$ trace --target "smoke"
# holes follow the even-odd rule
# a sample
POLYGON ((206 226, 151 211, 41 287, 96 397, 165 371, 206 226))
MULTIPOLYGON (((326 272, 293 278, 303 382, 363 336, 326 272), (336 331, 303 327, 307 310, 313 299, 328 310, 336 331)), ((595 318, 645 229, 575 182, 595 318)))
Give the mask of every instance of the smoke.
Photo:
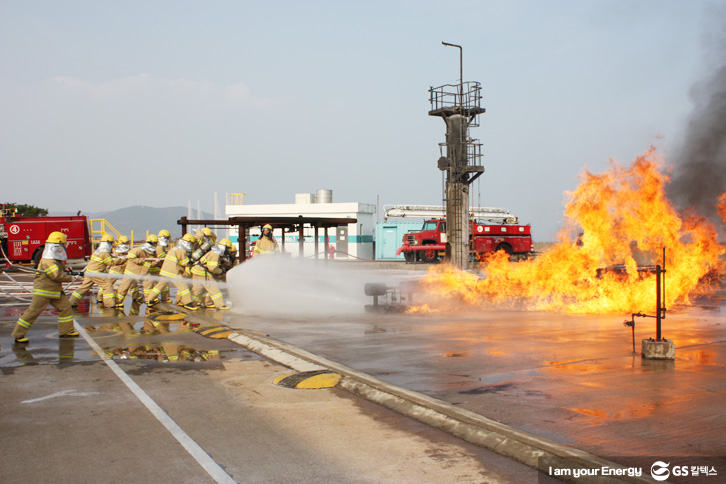
POLYGON ((692 87, 691 96, 694 105, 687 124, 684 137, 680 147, 676 150, 674 175, 669 190, 669 196, 680 209, 691 208, 696 209, 702 216, 713 217, 716 213, 717 198, 726 191, 726 34, 726 8, 713 8, 711 18, 716 20, 717 37, 705 41, 708 63, 712 66, 705 78, 692 87))
POLYGON ((228 291, 235 313, 264 315, 268 314, 305 317, 326 315, 360 313, 364 311, 364 305, 372 303, 372 298, 364 295, 364 287, 366 282, 384 282, 390 285, 397 285, 400 280, 411 276, 407 271, 392 271, 388 273, 380 271, 341 267, 339 264, 309 261, 278 256, 258 256, 236 267, 227 274, 228 291))

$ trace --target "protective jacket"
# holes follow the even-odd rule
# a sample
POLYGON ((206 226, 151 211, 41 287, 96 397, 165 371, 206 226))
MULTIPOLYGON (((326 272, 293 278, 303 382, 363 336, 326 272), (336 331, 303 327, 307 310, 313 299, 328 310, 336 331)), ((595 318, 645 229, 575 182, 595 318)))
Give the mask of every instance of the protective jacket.
POLYGON ((263 236, 256 241, 254 251, 255 255, 259 254, 266 255, 273 254, 280 251, 279 247, 276 240, 268 238, 263 236))
POLYGON ((96 251, 92 255, 85 271, 88 275, 95 273, 107 273, 110 267, 121 263, 118 259, 114 259, 111 254, 112 250, 111 244, 106 243, 102 243, 96 251))
POLYGON ((152 263, 152 261, 146 261, 145 258, 152 258, 154 255, 154 247, 143 245, 130 250, 127 257, 127 261, 124 274, 144 275, 147 274, 152 263), (144 249, 150 249, 148 251, 144 249))
POLYGON ((60 298, 63 289, 62 282, 71 282, 73 279, 71 275, 65 272, 65 262, 53 259, 41 259, 35 275, 33 289, 33 294, 49 298, 56 299, 60 298))
POLYGON ((189 270, 188 267, 191 262, 188 251, 181 247, 176 247, 169 251, 168 251, 160 271, 160 275, 164 277, 181 278, 189 270))
POLYGON ((209 250, 206 254, 202 256, 198 264, 193 266, 191 271, 194 276, 199 276, 204 277, 207 273, 216 276, 223 274, 223 269, 220 265, 220 255, 213 250, 209 250))

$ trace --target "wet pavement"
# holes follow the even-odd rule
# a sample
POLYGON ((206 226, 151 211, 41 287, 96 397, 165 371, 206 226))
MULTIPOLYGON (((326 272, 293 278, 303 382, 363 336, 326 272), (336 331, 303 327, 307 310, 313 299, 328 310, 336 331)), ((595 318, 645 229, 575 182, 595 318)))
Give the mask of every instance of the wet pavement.
MULTIPOLYGON (((699 306, 670 309, 662 333, 676 344, 676 361, 644 360, 632 351, 631 330, 623 325, 625 317, 496 311, 455 314, 370 314, 363 311, 275 316, 274 311, 260 315, 213 311, 198 312, 210 321, 223 320, 228 326, 255 330, 399 386, 429 395, 533 434, 619 462, 638 455, 651 460, 674 456, 698 458, 726 456, 726 322, 726 300, 722 289, 720 296, 699 306)), ((83 304, 77 318, 109 358, 121 364, 129 374, 148 382, 146 386, 174 409, 188 398, 188 404, 203 413, 205 393, 200 380, 219 387, 234 389, 239 373, 253 367, 260 381, 282 370, 227 340, 202 338, 173 314, 145 318, 145 307, 103 311, 83 304), (185 398, 168 400, 159 389, 168 385, 185 398)), ((0 307, 0 367, 5 377, 22 377, 23 399, 43 398, 26 381, 37 376, 42 384, 57 382, 58 369, 99 366, 99 358, 84 341, 58 340, 49 311, 30 332, 31 344, 26 348, 12 346, 8 333, 24 306, 0 307), (44 376, 21 373, 45 368, 44 376)), ((464 451, 446 450, 443 455, 464 455, 494 464, 495 471, 476 471, 474 480, 419 480, 393 479, 388 482, 480 482, 483 475, 489 476, 483 482, 537 482, 536 474, 515 468, 513 477, 504 475, 507 467, 492 454, 462 443, 464 451)), ((274 404, 265 398, 279 398, 246 383, 244 402, 256 398, 254 416, 268 422, 263 410, 274 404)), ((355 400, 360 409, 381 422, 396 418, 372 404, 355 400)), ((636 351, 642 338, 655 336, 653 320, 636 321, 636 351)), ((70 399, 101 393, 92 386, 71 388, 70 399)), ((225 420, 216 412, 205 417, 219 431, 225 420)), ((417 425, 401 417, 393 427, 417 425)), ((349 476, 337 482, 370 482, 349 476)), ((458 442, 437 434, 429 439, 458 442)), ((260 471, 260 482, 274 474, 260 471)), ((222 394, 213 397, 216 404, 227 398, 222 394)), ((216 451, 231 459, 226 448, 216 451)), ((332 452, 327 444, 318 445, 332 452)), ((262 432, 260 428, 243 430, 262 432)))

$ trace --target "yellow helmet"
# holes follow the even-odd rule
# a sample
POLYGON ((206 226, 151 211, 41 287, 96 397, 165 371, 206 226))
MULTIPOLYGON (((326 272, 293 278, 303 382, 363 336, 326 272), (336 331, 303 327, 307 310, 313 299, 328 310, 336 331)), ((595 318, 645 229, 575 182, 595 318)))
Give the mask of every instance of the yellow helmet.
POLYGON ((234 248, 234 245, 229 239, 225 238, 220 241, 219 244, 224 246, 231 250, 235 249, 234 248))
POLYGON ((63 243, 63 244, 67 242, 67 238, 65 234, 61 232, 57 231, 53 231, 55 232, 50 233, 46 241, 46 243, 63 243))
POLYGON ((263 226, 263 230, 267 229, 271 230, 274 228, 269 224, 267 224, 263 226))
POLYGON ((149 234, 146 239, 146 242, 154 244, 158 243, 158 236, 153 234, 149 234))
POLYGON ((204 227, 202 230, 203 235, 207 237, 213 237, 214 235, 214 234, 211 229, 207 228, 209 227, 204 227))
POLYGON ((115 241, 114 237, 110 234, 104 232, 101 237, 101 242, 111 242, 111 243, 115 242, 115 241))
POLYGON ((119 236, 118 243, 121 244, 126 244, 130 243, 130 239, 126 236, 123 235, 119 236))
POLYGON ((169 231, 165 229, 159 230, 158 237, 170 237, 170 235, 171 235, 169 231))
POLYGON ((182 241, 183 240, 193 243, 193 244, 197 242, 196 238, 193 234, 189 233, 187 233, 182 237, 182 241))

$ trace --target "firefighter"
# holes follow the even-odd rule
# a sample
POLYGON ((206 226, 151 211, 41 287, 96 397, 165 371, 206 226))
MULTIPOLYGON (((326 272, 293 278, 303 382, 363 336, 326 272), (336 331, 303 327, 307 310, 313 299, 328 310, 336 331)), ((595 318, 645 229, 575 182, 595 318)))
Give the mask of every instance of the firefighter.
POLYGON ((66 273, 65 261, 67 257, 65 246, 67 239, 65 234, 56 231, 49 234, 41 259, 36 272, 33 287, 33 296, 29 307, 18 320, 12 332, 12 336, 17 344, 26 344, 30 341, 25 335, 40 314, 50 303, 58 312, 59 337, 64 338, 74 338, 79 336, 79 332, 73 329, 73 313, 69 299, 63 292, 63 283, 72 281, 72 274, 66 273))
POLYGON ((218 236, 212 230, 207 227, 203 227, 201 230, 197 230, 195 234, 199 244, 202 245, 205 241, 210 240, 215 244, 218 236))
POLYGON ((215 281, 220 280, 226 271, 222 264, 222 260, 228 255, 228 251, 235 248, 229 239, 222 239, 219 244, 215 245, 212 249, 202 256, 198 263, 194 265, 191 271, 194 283, 192 287, 192 295, 201 302, 204 298, 206 290, 210 299, 205 305, 208 309, 212 307, 223 310, 230 307, 225 305, 222 293, 215 281))
MULTIPOLYGON (((177 289, 177 294, 180 299, 180 305, 191 310, 199 309, 194 301, 187 283, 183 281, 184 276, 190 276, 191 255, 195 248, 196 240, 193 234, 187 233, 178 242, 176 247, 167 253, 159 274, 163 277, 175 279, 174 284, 177 289)), ((147 304, 152 305, 158 302, 160 294, 168 287, 169 283, 166 281, 160 281, 151 291, 148 298, 146 300, 147 304)))
POLYGON ((102 302, 104 307, 111 308, 115 306, 115 299, 113 285, 113 280, 107 277, 99 277, 94 274, 106 274, 109 270, 116 262, 112 257, 113 248, 115 240, 111 234, 104 233, 101 238, 101 242, 89 261, 82 284, 73 292, 69 301, 72 306, 77 306, 86 293, 91 289, 94 284, 98 285, 99 289, 99 300, 103 297, 102 302))
POLYGON ((256 242, 254 250, 254 255, 267 255, 279 253, 280 249, 272 233, 272 226, 269 224, 265 224, 262 229, 262 233, 256 242))
MULTIPOLYGON (((165 257, 170 249, 170 231, 163 229, 158 232, 158 243, 156 247, 156 260, 151 263, 148 273, 151 276, 158 276, 165 257)), ((151 279, 143 280, 144 297, 147 301, 153 287, 160 281, 151 279)), ((169 293, 168 288, 160 295, 160 300, 165 301, 169 301, 169 293)))
POLYGON ((230 242, 230 246, 228 246, 229 249, 226 256, 221 259, 221 265, 225 271, 223 277, 225 281, 227 272, 238 265, 239 261, 237 257, 237 249, 235 245, 230 242))
POLYGON ((139 285, 138 280, 133 276, 143 276, 147 274, 152 263, 150 259, 155 257, 156 253, 156 247, 158 243, 158 235, 150 234, 147 238, 144 244, 129 251, 125 268, 124 275, 131 277, 126 277, 120 285, 116 292, 117 298, 117 307, 123 307, 126 295, 130 292, 133 300, 143 304, 144 298, 139 295, 139 285))
POLYGON ((114 276, 109 279, 111 286, 111 291, 107 293, 105 290, 99 290, 98 298, 100 303, 102 297, 103 299, 104 307, 115 307, 116 303, 118 299, 114 287, 115 282, 124 275, 126 263, 126 256, 130 249, 130 240, 127 236, 121 235, 113 252, 113 263, 108 270, 109 274, 114 276), (106 302, 109 298, 113 302, 113 306, 107 306, 106 302), (110 294, 114 297, 107 296, 107 294, 110 294))

